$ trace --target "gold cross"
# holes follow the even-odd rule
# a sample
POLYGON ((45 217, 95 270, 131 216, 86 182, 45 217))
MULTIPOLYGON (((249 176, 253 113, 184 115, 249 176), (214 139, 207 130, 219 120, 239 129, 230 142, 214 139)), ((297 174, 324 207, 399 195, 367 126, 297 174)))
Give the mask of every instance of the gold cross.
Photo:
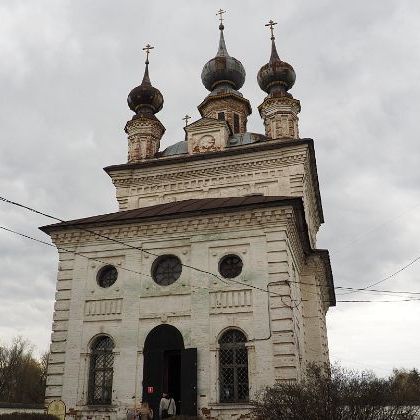
POLYGON ((149 54, 151 49, 154 49, 154 47, 149 44, 147 44, 143 49, 143 51, 146 51, 146 62, 147 64, 149 62, 148 57, 149 59, 149 54))
POLYGON ((273 27, 278 23, 271 20, 267 23, 269 24, 265 24, 265 26, 270 27, 271 33, 271 39, 273 40, 274 38, 273 27))
POLYGON ((227 12, 221 9, 219 9, 218 13, 215 14, 218 15, 219 15, 220 23, 222 26, 223 24, 223 14, 227 12))
POLYGON ((186 114, 184 118, 181 120, 185 120, 185 128, 188 124, 188 121, 191 117, 186 114))

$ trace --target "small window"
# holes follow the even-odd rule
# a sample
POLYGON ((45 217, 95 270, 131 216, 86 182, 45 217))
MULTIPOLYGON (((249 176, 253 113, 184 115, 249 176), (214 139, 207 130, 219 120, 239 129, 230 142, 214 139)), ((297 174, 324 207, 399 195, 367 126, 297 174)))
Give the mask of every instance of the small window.
POLYGON ((218 115, 218 119, 221 120, 225 120, 225 113, 223 112, 219 112, 218 115))
POLYGON ((111 338, 107 336, 100 336, 95 341, 91 349, 89 381, 88 402, 93 405, 104 405, 111 404, 112 400, 113 365, 114 361, 114 357, 113 352, 114 344, 111 338))
POLYGON ((235 113, 234 114, 234 133, 239 133, 240 131, 240 122, 239 115, 235 113))
POLYGON ((113 285, 117 279, 118 275, 118 271, 115 267, 111 265, 107 265, 107 266, 102 267, 99 271, 97 275, 97 282, 99 286, 103 288, 107 288, 113 285))
POLYGON ((242 271, 243 263, 240 257, 233 254, 224 256, 219 263, 219 273, 225 278, 233 278, 238 276, 242 271))
POLYGON ((219 340, 220 349, 219 356, 219 372, 220 394, 220 402, 227 403, 243 402, 248 401, 249 395, 248 360, 247 348, 245 347, 246 339, 245 335, 240 330, 232 329, 225 332, 219 340))
POLYGON ((179 258, 173 255, 162 255, 157 258, 154 262, 152 266, 152 277, 156 283, 162 286, 166 286, 171 284, 175 282, 180 277, 182 270, 182 264, 179 258))

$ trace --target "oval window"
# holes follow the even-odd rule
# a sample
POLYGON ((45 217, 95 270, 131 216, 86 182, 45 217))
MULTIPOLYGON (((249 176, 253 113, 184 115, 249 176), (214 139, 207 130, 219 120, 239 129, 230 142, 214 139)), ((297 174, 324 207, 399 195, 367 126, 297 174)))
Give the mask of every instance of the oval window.
POLYGON ((99 271, 97 277, 97 282, 100 287, 105 288, 109 287, 114 284, 117 279, 118 275, 118 271, 115 267, 111 265, 109 265, 102 267, 99 271))
POLYGON ((179 258, 174 255, 162 255, 157 258, 154 262, 152 266, 152 277, 156 283, 162 286, 166 286, 171 284, 175 282, 180 276, 182 271, 182 264, 179 258))
POLYGON ((229 254, 220 259, 219 266, 219 273, 225 278, 233 278, 238 276, 242 272, 243 264, 242 259, 238 256, 233 254, 229 254))

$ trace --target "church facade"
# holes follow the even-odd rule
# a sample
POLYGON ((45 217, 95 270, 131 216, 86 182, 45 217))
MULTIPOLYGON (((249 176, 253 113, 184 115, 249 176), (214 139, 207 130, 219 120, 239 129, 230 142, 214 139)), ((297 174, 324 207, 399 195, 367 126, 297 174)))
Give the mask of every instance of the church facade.
POLYGON ((288 92, 296 81, 293 67, 279 58, 272 32, 270 61, 258 72, 258 84, 268 94, 258 109, 265 128, 265 135, 247 132, 247 118, 251 112, 251 104, 239 91, 245 81, 245 70, 240 62, 228 54, 224 38, 224 26, 221 22, 218 54, 204 66, 201 76, 204 86, 211 92, 198 107, 202 118, 185 126, 185 139, 161 151, 159 143, 166 129, 156 116, 163 105, 163 94, 151 84, 149 73, 149 45, 143 82, 129 93, 128 104, 134 115, 125 128, 128 138, 128 162, 104 168, 115 185, 119 212, 41 227, 50 236, 60 252, 46 394, 47 402, 59 399, 66 403, 68 418, 122 420, 145 399, 153 407, 156 419, 161 392, 170 392, 177 404, 178 413, 212 419, 246 418, 250 410, 249 401, 263 388, 279 381, 299 380, 309 362, 329 362, 325 319, 328 308, 336 304, 328 251, 316 249, 316 234, 323 220, 313 140, 299 137, 298 125, 299 101, 288 92))

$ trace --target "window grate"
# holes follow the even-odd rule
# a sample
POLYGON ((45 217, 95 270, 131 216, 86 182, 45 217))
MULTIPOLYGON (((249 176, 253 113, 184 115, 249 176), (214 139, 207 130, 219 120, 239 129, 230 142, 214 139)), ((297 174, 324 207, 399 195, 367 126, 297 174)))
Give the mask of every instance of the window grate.
POLYGON ((104 405, 111 404, 112 398, 113 363, 114 361, 113 349, 114 345, 111 338, 102 336, 98 338, 92 347, 89 378, 89 404, 96 405, 104 405))
POLYGON ((243 333, 238 330, 229 330, 222 335, 219 341, 220 346, 219 361, 220 391, 220 402, 243 402, 248 401, 249 395, 248 360, 247 350, 245 346, 246 338, 243 333))

